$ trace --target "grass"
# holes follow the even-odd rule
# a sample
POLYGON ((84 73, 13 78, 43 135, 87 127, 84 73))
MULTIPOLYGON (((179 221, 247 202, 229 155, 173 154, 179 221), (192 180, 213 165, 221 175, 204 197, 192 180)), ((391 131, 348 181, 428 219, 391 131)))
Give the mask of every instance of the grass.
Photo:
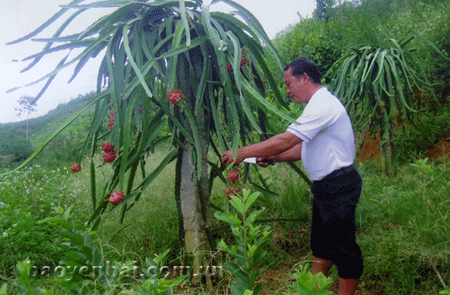
POLYGON ((55 258, 61 251, 52 241, 58 237, 58 231, 47 225, 40 225, 35 223, 52 214, 52 207, 66 207, 73 202, 75 195, 70 193, 66 183, 68 172, 63 166, 58 170, 46 171, 34 165, 16 173, 0 178, 0 246, 2 250, 0 256, 0 275, 6 276, 18 260, 22 260, 27 257, 47 265, 53 265, 59 261, 55 258))
MULTIPOLYGON (((450 281, 450 244, 448 239, 450 220, 448 208, 448 199, 450 184, 449 168, 445 163, 428 164, 421 161, 400 167, 395 177, 389 178, 376 175, 366 176, 363 194, 359 208, 360 227, 361 233, 359 237, 366 258, 365 273, 375 287, 376 282, 388 282, 387 286, 392 286, 389 294, 406 294, 415 290, 420 294, 435 294, 442 286, 440 275, 444 283, 450 281)), ((362 167, 362 173, 367 174, 362 167)))
MULTIPOLYGON (((449 214, 450 170, 446 161, 428 162, 422 160, 399 167, 395 177, 380 176, 378 163, 364 162, 356 165, 364 181, 363 191, 357 211, 358 241, 363 251, 365 270, 360 287, 362 294, 437 294, 450 280, 450 219, 449 214)), ((77 174, 69 173, 65 167, 52 170, 34 166, 0 179, 0 234, 2 280, 14 281, 13 275, 15 262, 29 257, 39 266, 57 264, 64 251, 58 228, 35 223, 54 214, 52 208, 74 206, 75 222, 81 229, 92 211, 89 192, 88 164, 84 163, 82 171, 77 174)), ((291 282, 289 275, 295 265, 310 263, 309 232, 311 195, 306 184, 286 165, 278 164, 262 171, 263 178, 278 196, 266 195, 261 196, 254 206, 267 208, 264 219, 286 219, 281 222, 269 222, 273 230, 271 243, 266 246, 268 253, 260 280, 265 283, 263 294, 278 294, 291 282)), ((104 215, 99 230, 100 242, 105 256, 123 261, 143 260, 171 247, 170 264, 177 265, 181 260, 181 251, 177 247, 178 231, 173 184, 174 167, 172 163, 148 189, 137 206, 127 213, 124 223, 120 224, 119 211, 104 215)), ((224 185, 217 182, 213 189, 213 203, 219 207, 225 205, 224 185)), ((108 165, 97 169, 97 180, 99 184, 103 183, 110 173, 108 165)), ((150 155, 147 164, 149 169, 157 165, 161 155, 150 155)), ((215 283, 223 285, 221 291, 216 288, 213 294, 221 294, 228 283, 226 276, 215 283)), ((332 269, 331 275, 336 281, 337 271, 332 269)), ((40 284, 48 285, 47 281, 40 280, 40 284)), ((219 238, 228 233, 221 232, 219 238)))

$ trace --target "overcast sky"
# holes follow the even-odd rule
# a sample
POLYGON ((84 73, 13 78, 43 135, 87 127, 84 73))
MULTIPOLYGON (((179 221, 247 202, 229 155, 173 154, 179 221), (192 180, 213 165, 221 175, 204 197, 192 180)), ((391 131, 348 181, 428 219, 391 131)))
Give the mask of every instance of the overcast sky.
MULTIPOLYGON (((5 92, 12 88, 26 85, 51 72, 67 52, 56 54, 41 60, 38 64, 28 71, 20 73, 31 61, 21 62, 23 58, 38 52, 44 47, 46 43, 27 41, 12 45, 6 45, 5 43, 15 40, 31 32, 43 23, 60 9, 59 5, 68 4, 71 0, 3 0, 0 9, 0 27, 3 31, 0 35, 0 123, 26 120, 26 113, 18 117, 15 110, 18 106, 17 101, 22 96, 36 96, 45 83, 43 82, 8 93, 5 92)), ((315 7, 315 0, 234 0, 254 14, 261 23, 271 39, 278 33, 290 25, 299 22, 299 14, 303 17, 310 17, 315 7)), ((42 116, 59 104, 96 89, 96 79, 100 58, 90 61, 70 84, 67 83, 73 72, 73 68, 66 68, 58 74, 46 92, 39 100, 37 104, 37 112, 32 113, 30 117, 42 116)), ((62 35, 68 35, 82 30, 106 12, 104 9, 91 9, 78 16, 62 35)), ((36 37, 41 38, 50 37, 61 24, 64 19, 64 15, 60 21, 54 23, 36 37)), ((211 10, 230 11, 229 6, 222 4, 211 5, 211 10)), ((80 51, 74 51, 70 57, 74 57, 80 51)), ((67 15, 73 14, 69 11, 67 15)))

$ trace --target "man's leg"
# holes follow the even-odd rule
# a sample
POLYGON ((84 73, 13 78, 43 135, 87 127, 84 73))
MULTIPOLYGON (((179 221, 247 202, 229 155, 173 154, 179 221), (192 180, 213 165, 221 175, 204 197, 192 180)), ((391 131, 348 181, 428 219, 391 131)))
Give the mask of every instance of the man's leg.
POLYGON ((339 278, 339 295, 352 295, 355 293, 357 285, 359 281, 360 280, 354 279, 347 279, 339 278))
POLYGON ((330 268, 333 264, 331 261, 316 257, 313 256, 312 274, 314 275, 321 272, 322 273, 326 276, 328 276, 328 272, 330 268))
MULTIPOLYGON (((331 261, 313 256, 312 274, 315 275, 318 273, 322 273, 326 276, 328 276, 328 272, 330 268, 333 264, 331 261)), ((320 286, 316 285, 316 289, 320 292, 319 287, 320 286)))

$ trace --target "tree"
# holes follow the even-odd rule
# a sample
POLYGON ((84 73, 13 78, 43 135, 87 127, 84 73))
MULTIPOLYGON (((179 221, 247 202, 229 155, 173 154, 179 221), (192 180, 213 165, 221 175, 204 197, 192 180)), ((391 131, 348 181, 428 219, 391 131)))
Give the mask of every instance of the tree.
POLYGON ((1 136, 2 140, 0 142, 0 155, 4 155, 9 157, 11 159, 7 162, 14 162, 16 164, 25 160, 32 155, 33 151, 32 145, 29 140, 24 138, 22 134, 18 134, 20 129, 14 128, 3 128, 1 136))
POLYGON ((237 10, 230 14, 212 11, 200 1, 123 1, 111 0, 82 4, 83 0, 74 0, 38 29, 13 43, 33 37, 53 21, 69 10, 75 10, 49 40, 38 39, 47 43, 43 51, 26 59, 33 59, 32 66, 44 56, 56 51, 85 48, 80 54, 68 62, 68 55, 60 61, 55 70, 38 80, 48 79, 42 93, 57 73, 71 64, 77 63, 71 81, 86 63, 101 52, 105 51, 99 71, 96 96, 59 130, 62 130, 91 105, 95 105, 95 114, 81 157, 89 150, 92 159, 100 139, 108 138, 118 155, 113 164, 114 172, 101 191, 96 188, 94 160, 90 164, 92 183, 91 188, 93 211, 90 221, 93 229, 98 227, 102 215, 108 208, 108 197, 113 190, 125 192, 125 201, 110 210, 122 209, 122 218, 139 200, 143 192, 163 169, 176 159, 176 196, 187 257, 191 257, 194 273, 207 259, 200 254, 209 250, 214 244, 209 228, 209 198, 213 180, 226 169, 220 163, 220 154, 231 146, 236 153, 239 144, 254 141, 254 130, 264 138, 269 127, 265 114, 271 113, 293 122, 285 113, 267 102, 264 98, 270 89, 282 107, 287 107, 269 68, 273 69, 281 77, 284 65, 258 20, 242 6, 230 0, 221 1, 237 10), (60 36, 70 22, 85 10, 100 7, 117 7, 115 11, 101 18, 82 32, 67 36, 60 36), (172 146, 157 168, 149 173, 145 166, 146 155, 162 142, 169 140, 172 146), (215 160, 208 159, 210 148, 218 155, 215 160), (135 177, 140 170, 143 180, 136 184, 135 177), (109 124, 110 128, 105 133, 103 127, 109 124))
POLYGON ((408 44, 414 38, 410 37, 400 41, 389 39, 377 46, 364 45, 354 46, 340 59, 334 65, 326 74, 332 78, 333 91, 342 101, 358 126, 372 125, 373 129, 380 132, 382 156, 382 168, 384 173, 391 175, 394 171, 392 155, 393 145, 393 122, 394 110, 409 120, 411 113, 416 112, 413 93, 418 89, 423 92, 430 84, 419 60, 412 49, 408 49, 408 44))
POLYGON ((17 110, 19 118, 23 112, 26 112, 27 116, 26 123, 26 139, 28 139, 28 124, 29 116, 31 113, 36 111, 35 106, 36 106, 35 99, 32 97, 26 96, 22 96, 18 101, 18 102, 21 107, 19 108, 15 108, 16 112, 17 110))
POLYGON ((332 8, 335 3, 335 0, 316 0, 316 8, 314 12, 313 13, 314 18, 318 19, 319 20, 330 20, 332 11, 332 8))

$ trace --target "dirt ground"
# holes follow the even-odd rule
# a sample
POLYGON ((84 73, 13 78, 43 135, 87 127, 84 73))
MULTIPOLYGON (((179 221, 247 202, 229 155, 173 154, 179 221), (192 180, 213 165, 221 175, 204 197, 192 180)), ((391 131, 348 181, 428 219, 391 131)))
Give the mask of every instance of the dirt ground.
POLYGON ((450 134, 447 134, 447 135, 443 137, 435 147, 427 152, 423 157, 427 157, 431 159, 435 159, 443 157, 448 158, 450 159, 450 134))
MULTIPOLYGON (((380 159, 381 155, 380 142, 380 138, 378 133, 375 137, 366 136, 360 149, 355 162, 359 162, 367 160, 372 160, 372 161, 380 159)), ((444 157, 450 159, 450 134, 448 134, 442 138, 435 147, 424 154, 423 158, 436 159, 444 157)))

